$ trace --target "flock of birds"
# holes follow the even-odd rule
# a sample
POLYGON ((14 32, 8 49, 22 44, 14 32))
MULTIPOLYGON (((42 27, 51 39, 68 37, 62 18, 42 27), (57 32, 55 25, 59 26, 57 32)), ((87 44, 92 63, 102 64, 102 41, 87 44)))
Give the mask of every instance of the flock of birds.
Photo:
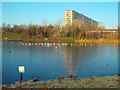
POLYGON ((39 46, 37 45, 49 47, 51 46, 55 46, 55 48, 57 48, 63 46, 69 46, 67 45, 72 46, 78 46, 76 47, 81 46, 87 47, 85 46, 91 46, 92 48, 93 44, 79 43, 41 43, 43 42, 39 43, 33 43, 23 42, 19 42, 19 45, 23 45, 34 46, 39 46))

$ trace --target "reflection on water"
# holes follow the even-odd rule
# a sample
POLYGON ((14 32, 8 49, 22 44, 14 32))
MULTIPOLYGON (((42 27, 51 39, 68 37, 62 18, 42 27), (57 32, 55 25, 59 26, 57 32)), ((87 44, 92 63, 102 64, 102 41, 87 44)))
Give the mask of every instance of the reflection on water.
POLYGON ((68 68, 68 72, 70 76, 75 76, 77 72, 78 68, 80 64, 81 58, 80 57, 80 53, 76 53, 79 52, 79 48, 73 47, 71 48, 69 45, 68 47, 64 47, 64 56, 65 60, 64 58, 66 65, 67 70, 68 68))
POLYGON ((79 47, 72 46, 72 47, 70 46, 64 47, 64 58, 67 70, 68 70, 68 74, 71 75, 86 77, 86 76, 90 77, 88 76, 100 76, 109 75, 110 73, 115 74, 115 72, 118 73, 118 45, 116 44, 95 44, 91 47, 88 43, 88 46, 84 47, 78 46, 79 47))
POLYGON ((25 69, 26 72, 24 74, 24 79, 25 81, 29 80, 33 77, 36 76, 40 76, 40 80, 54 79, 60 76, 66 76, 71 75, 79 77, 83 77, 100 76, 104 76, 109 75, 118 74, 118 48, 117 44, 93 44, 92 47, 89 43, 85 46, 77 45, 79 46, 74 45, 70 46, 72 45, 54 45, 49 46, 47 45, 35 45, 31 46, 25 45, 19 45, 19 43, 17 42, 12 42, 4 41, 3 44, 3 59, 2 57, 3 63, 2 61, 3 65, 3 82, 6 83, 14 83, 14 82, 19 80, 18 66, 20 65, 24 65, 26 70, 25 69))

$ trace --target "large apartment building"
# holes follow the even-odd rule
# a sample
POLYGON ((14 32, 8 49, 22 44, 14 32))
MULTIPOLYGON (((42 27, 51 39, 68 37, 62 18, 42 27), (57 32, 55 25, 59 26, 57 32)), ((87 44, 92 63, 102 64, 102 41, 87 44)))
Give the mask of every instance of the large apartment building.
POLYGON ((84 16, 84 15, 73 10, 65 10, 64 13, 64 26, 68 25, 66 24, 71 24, 76 20, 80 20, 87 24, 93 24, 93 23, 98 25, 98 22, 86 16, 84 16))

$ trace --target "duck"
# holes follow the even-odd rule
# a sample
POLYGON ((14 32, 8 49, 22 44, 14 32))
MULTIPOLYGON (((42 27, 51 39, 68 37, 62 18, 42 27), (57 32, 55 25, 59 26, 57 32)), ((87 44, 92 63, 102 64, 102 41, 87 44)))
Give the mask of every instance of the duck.
POLYGON ((39 77, 34 77, 33 82, 40 80, 39 79, 39 77))

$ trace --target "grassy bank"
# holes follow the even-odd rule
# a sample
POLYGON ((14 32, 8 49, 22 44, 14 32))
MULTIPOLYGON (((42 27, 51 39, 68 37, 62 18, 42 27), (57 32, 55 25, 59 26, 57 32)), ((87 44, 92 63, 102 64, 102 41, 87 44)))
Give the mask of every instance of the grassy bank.
POLYGON ((91 40, 85 39, 81 39, 83 40, 75 40, 76 43, 81 43, 79 42, 86 43, 120 43, 120 41, 119 40, 109 39, 96 39, 98 40, 92 39, 91 40))
POLYGON ((80 78, 66 78, 59 80, 61 79, 53 79, 55 80, 51 79, 46 81, 30 82, 31 81, 21 83, 20 85, 19 83, 8 85, 2 85, 3 88, 118 88, 119 77, 118 75, 114 75, 112 76, 96 77, 80 78))
POLYGON ((2 40, 22 40, 24 42, 68 42, 83 43, 119 43, 120 41, 116 39, 117 40, 111 39, 81 39, 70 37, 55 38, 47 38, 49 39, 35 37, 29 38, 31 37, 22 34, 10 33, 4 33, 6 34, 2 34, 2 40))

